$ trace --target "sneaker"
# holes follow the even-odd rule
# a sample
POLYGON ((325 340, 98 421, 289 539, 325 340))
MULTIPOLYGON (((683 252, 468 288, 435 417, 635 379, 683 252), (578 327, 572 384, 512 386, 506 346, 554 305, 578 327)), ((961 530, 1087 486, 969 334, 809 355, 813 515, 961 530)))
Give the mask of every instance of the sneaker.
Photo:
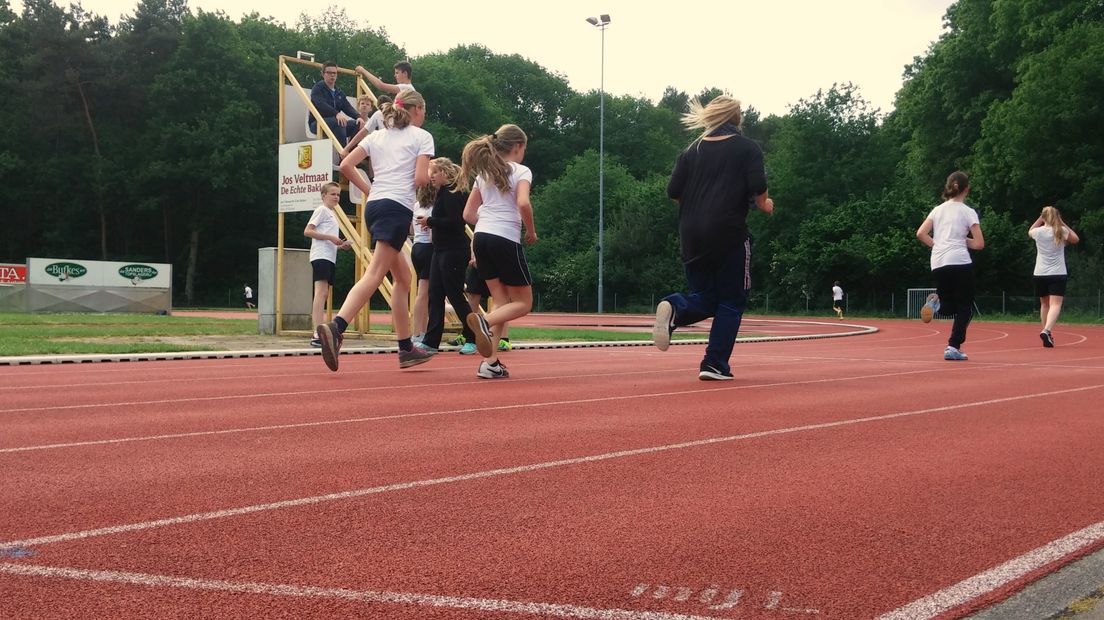
POLYGON ((939 297, 937 293, 933 293, 928 296, 924 305, 920 311, 920 315, 922 322, 929 323, 935 314, 939 312, 940 306, 939 297))
POLYGON ((671 339, 671 334, 674 330, 673 319, 673 307, 669 301, 663 300, 657 305, 656 310, 655 322, 653 328, 653 337, 654 345, 661 351, 666 351, 669 347, 671 339))
POLYGON ((492 335, 490 327, 485 318, 478 313, 474 312, 468 315, 467 320, 468 325, 474 333, 476 342, 476 346, 479 352, 483 357, 488 358, 492 356, 494 352, 494 346, 492 342, 492 335))
POLYGON ((317 348, 321 348, 322 344, 320 338, 317 337, 317 336, 310 339, 309 344, 312 347, 317 348))
POLYGON ((398 354, 400 368, 407 368, 427 362, 437 353, 436 349, 424 346, 419 343, 414 345, 411 350, 407 351, 400 350, 398 354))
POLYGON ((465 342, 460 349, 459 354, 462 355, 473 355, 477 353, 477 348, 475 342, 465 342))
POLYGON ((1045 330, 1039 333, 1039 335, 1042 341, 1044 347, 1049 348, 1054 348, 1054 342, 1051 333, 1045 330))
POLYGON ((946 346, 944 354, 944 359, 948 361, 963 361, 968 360, 967 354, 956 348, 951 346, 946 346))
POLYGON ((425 334, 423 333, 424 334, 415 335, 411 337, 412 343, 419 344, 421 344, 424 340, 425 334))
POLYGON ((507 339, 500 339, 498 345, 497 349, 501 352, 508 351, 512 350, 512 343, 507 339))
POLYGON ((316 330, 319 336, 322 357, 327 367, 332 371, 337 371, 339 363, 339 355, 343 340, 343 337, 334 321, 326 324, 319 325, 316 330))
POLYGON ((698 378, 703 381, 725 381, 735 379, 731 372, 724 372, 709 364, 703 364, 701 367, 698 378))
POLYGON ((457 336, 457 337, 447 343, 451 346, 455 346, 459 347, 464 345, 466 342, 466 338, 461 334, 457 336))
POLYGON ((477 372, 477 377, 485 379, 491 379, 508 378, 510 374, 504 364, 499 361, 493 366, 485 361, 482 361, 477 372))

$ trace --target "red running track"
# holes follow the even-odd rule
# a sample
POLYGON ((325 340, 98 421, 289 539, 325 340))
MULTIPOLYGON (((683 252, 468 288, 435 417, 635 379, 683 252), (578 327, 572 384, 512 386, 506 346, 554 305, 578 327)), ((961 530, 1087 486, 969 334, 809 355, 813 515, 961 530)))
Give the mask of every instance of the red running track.
POLYGON ((1104 542, 1103 450, 1104 328, 1063 325, 1055 349, 1043 349, 1033 326, 977 323, 970 328, 969 363, 941 360, 948 325, 875 321, 881 332, 855 338, 740 344, 733 359, 737 381, 705 384, 695 378, 702 345, 675 345, 666 353, 638 347, 509 352, 510 380, 476 380, 474 360, 447 353, 420 367, 400 371, 393 356, 348 356, 333 374, 315 357, 13 367, 0 372, 0 590, 8 617, 572 618, 954 618, 998 598, 1104 542))

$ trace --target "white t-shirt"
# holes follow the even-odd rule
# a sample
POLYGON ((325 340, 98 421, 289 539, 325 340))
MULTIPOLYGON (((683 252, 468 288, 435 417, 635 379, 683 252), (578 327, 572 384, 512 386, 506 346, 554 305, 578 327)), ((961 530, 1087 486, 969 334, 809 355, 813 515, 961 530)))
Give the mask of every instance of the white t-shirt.
POLYGON ((1052 227, 1045 225, 1031 229, 1029 233, 1036 243, 1037 254, 1033 276, 1044 276, 1067 275, 1064 252, 1070 230, 1068 227, 1062 226, 1062 243, 1055 245, 1052 227))
POLYGON ((975 210, 960 202, 954 201, 947 201, 933 209, 927 217, 933 221, 932 235, 934 240, 930 263, 932 270, 945 266, 971 264, 972 262, 966 243, 966 238, 972 226, 980 222, 975 210))
POLYGON ((420 156, 433 156, 435 148, 433 138, 428 132, 419 127, 409 125, 403 129, 389 128, 374 132, 364 139, 359 145, 371 158, 375 179, 368 197, 369 201, 391 199, 412 210, 416 200, 414 181, 416 159, 420 156))
MULTIPOLYGON (((431 232, 428 228, 424 230, 414 221, 413 226, 414 234, 412 243, 416 244, 423 243, 431 243, 431 232)), ((413 212, 413 218, 420 216, 430 217, 432 210, 432 206, 428 207, 422 207, 420 203, 416 203, 413 212)))
MULTIPOLYGON (((331 209, 323 205, 315 209, 309 221, 308 226, 313 224, 319 233, 338 236, 340 231, 336 216, 331 209)), ((309 261, 324 259, 336 264, 338 247, 332 241, 312 238, 309 261)))
POLYGON ((253 295, 253 292, 251 288, 252 287, 246 286, 244 288, 244 294, 245 298, 250 299, 252 299, 253 295))
POLYGON ((517 203, 517 185, 524 180, 532 184, 532 173, 528 167, 514 162, 509 162, 511 170, 509 182, 510 190, 504 193, 489 180, 480 175, 475 179, 475 186, 479 191, 482 198, 482 204, 479 209, 475 233, 490 233, 520 243, 522 222, 517 203))
POLYGON ((382 111, 376 110, 365 124, 365 128, 368 134, 369 134, 384 127, 382 111))
POLYGON ((833 301, 842 301, 843 299, 844 293, 842 288, 838 286, 832 286, 833 301))

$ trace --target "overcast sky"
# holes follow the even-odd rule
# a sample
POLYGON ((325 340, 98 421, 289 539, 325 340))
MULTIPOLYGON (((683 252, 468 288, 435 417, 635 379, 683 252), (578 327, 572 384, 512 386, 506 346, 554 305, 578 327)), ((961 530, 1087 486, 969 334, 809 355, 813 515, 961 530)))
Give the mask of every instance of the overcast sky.
MULTIPOLYGON (((766 114, 785 114, 789 105, 837 82, 853 82, 865 99, 887 113, 901 84, 902 69, 942 34, 942 16, 952 0, 718 0, 713 2, 657 3, 634 0, 492 0, 456 1, 425 0, 409 2, 364 2, 339 5, 362 27, 385 28, 390 39, 414 57, 476 42, 499 54, 517 53, 566 78, 574 89, 584 91, 600 88, 602 52, 601 32, 586 22, 585 17, 608 13, 612 20, 605 33, 605 90, 610 94, 641 96, 657 101, 668 85, 694 95, 707 87, 719 87, 766 114)), ((259 0, 188 0, 191 9, 221 10, 234 20, 254 11, 294 26, 301 12, 319 15, 326 3, 266 2, 259 0)), ((133 14, 138 0, 83 0, 79 3, 87 10, 107 17, 115 24, 123 14, 133 14)), ((368 62, 368 58, 335 59, 345 67, 368 62)), ((18 0, 12 3, 17 12, 23 8, 18 0)))

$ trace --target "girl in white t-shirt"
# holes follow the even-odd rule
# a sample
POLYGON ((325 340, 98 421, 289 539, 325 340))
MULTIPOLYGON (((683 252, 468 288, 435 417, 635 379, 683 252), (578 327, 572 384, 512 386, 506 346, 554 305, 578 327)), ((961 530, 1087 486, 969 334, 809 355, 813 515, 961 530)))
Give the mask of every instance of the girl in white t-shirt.
POLYGON ((475 334, 477 348, 484 359, 476 373, 481 378, 504 378, 510 375, 498 359, 494 345, 500 341, 502 325, 529 313, 532 307, 532 280, 521 243, 524 229, 524 242, 531 245, 537 241, 530 197, 532 172, 522 164, 527 144, 527 136, 517 125, 507 124, 499 128, 495 133, 469 142, 463 150, 460 182, 464 187, 474 179, 474 185, 464 210, 464 219, 475 227, 472 245, 476 268, 486 283, 495 304, 495 310, 483 317, 477 311, 468 316, 467 322, 475 334))
MULTIPOLYGON (((434 251, 430 230, 417 224, 418 218, 425 218, 432 214, 432 202, 425 207, 420 200, 415 205, 413 212, 411 247, 411 261, 415 271, 416 281, 416 292, 414 306, 412 314, 414 340, 419 343, 423 341, 428 326, 429 283, 430 273, 434 251)), ((419 190, 421 192, 432 185, 428 184, 419 190)))
MULTIPOLYGON (((333 286, 336 268, 337 250, 350 248, 352 243, 340 237, 340 230, 334 210, 338 207, 340 196, 340 185, 331 181, 323 185, 321 191, 323 205, 315 209, 304 230, 304 235, 312 239, 309 257, 312 268, 313 285, 312 322, 317 326, 323 322, 324 310, 330 287, 333 286)), ((316 331, 309 344, 314 347, 321 347, 321 342, 316 331)))
POLYGON ((1059 317, 1063 303, 1068 276, 1065 260, 1065 246, 1079 243, 1079 238, 1075 232, 1065 224, 1058 210, 1052 206, 1045 206, 1039 217, 1028 230, 1029 236, 1035 241, 1037 252, 1035 267, 1033 272, 1036 295, 1040 300, 1040 313, 1042 325, 1040 336, 1044 347, 1052 348, 1054 343, 1051 332, 1059 317))
POLYGON ((923 322, 930 322, 934 313, 953 317, 952 329, 944 355, 945 360, 954 361, 967 360, 968 356, 961 350, 972 315, 975 291, 972 259, 968 251, 984 249, 984 240, 977 213, 963 202, 970 192, 969 179, 965 173, 957 171, 948 176, 943 192, 946 201, 932 210, 916 232, 917 239, 932 249, 930 265, 937 284, 937 293, 931 294, 921 312, 923 322))
POLYGON ((412 343, 408 295, 411 284, 410 265, 402 251, 410 233, 416 189, 429 182, 428 165, 435 148, 432 136, 422 128, 426 113, 424 98, 414 90, 405 90, 392 103, 381 106, 386 129, 373 132, 343 159, 340 166, 341 172, 368 197, 363 213, 374 245, 372 259, 364 275, 351 289, 334 321, 317 327, 324 361, 331 370, 336 371, 343 335, 349 323, 366 304, 390 270, 393 284, 390 297, 394 329, 398 342, 400 367, 405 368, 428 361, 434 353, 412 343), (374 183, 370 184, 356 169, 358 163, 370 155, 375 173, 374 183))

